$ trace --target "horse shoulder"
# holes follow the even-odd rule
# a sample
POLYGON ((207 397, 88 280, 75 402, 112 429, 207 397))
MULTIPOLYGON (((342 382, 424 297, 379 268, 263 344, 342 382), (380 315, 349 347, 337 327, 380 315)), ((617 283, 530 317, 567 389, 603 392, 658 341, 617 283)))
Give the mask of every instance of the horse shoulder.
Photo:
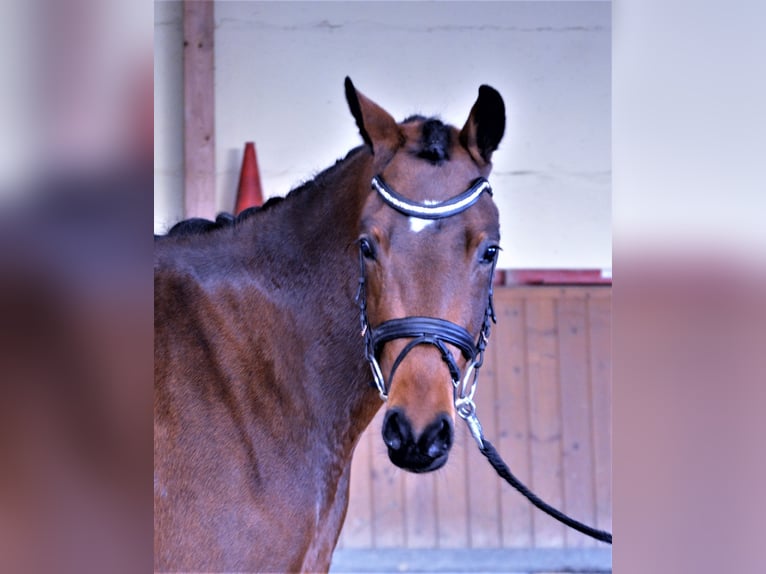
MULTIPOLYGON (((296 381, 288 380, 304 373, 286 369, 282 358, 302 353, 286 328, 292 313, 258 285, 255 279, 219 283, 207 282, 189 269, 171 266, 159 269, 155 278, 155 507, 158 559, 163 566, 201 568, 225 565, 229 570, 253 567, 298 570, 310 548, 314 530, 316 489, 311 468, 301 472, 302 448, 285 449, 283 444, 295 442, 294 419, 310 424, 310 416, 296 416, 301 404, 295 399, 296 381), (252 542, 256 540, 275 549, 267 558, 252 542), (288 500, 280 494, 286 491, 294 493, 288 500), (165 547, 174 555, 162 555, 165 547)), ((300 439, 310 441, 310 428, 301 429, 300 439)))

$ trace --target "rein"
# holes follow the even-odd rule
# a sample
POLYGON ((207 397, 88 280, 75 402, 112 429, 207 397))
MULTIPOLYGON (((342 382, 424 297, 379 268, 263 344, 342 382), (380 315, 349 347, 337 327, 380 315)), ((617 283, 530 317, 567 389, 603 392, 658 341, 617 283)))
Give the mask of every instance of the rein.
MULTIPOLYGON (((481 452, 488 460, 497 473, 529 500, 534 506, 568 526, 597 540, 612 544, 612 534, 586 525, 570 517, 541 500, 513 475, 491 443, 484 438, 473 398, 476 391, 478 379, 490 333, 491 322, 496 322, 493 300, 493 280, 497 257, 493 260, 490 275, 488 294, 481 331, 476 342, 464 327, 440 318, 414 316, 389 320, 373 328, 367 319, 365 261, 361 248, 359 252, 360 274, 356 300, 359 306, 361 333, 364 338, 365 357, 371 367, 373 382, 384 402, 388 397, 388 386, 381 370, 378 359, 385 343, 398 338, 411 338, 394 362, 389 378, 391 382, 399 365, 413 348, 424 343, 436 346, 449 370, 453 386, 453 396, 456 412, 466 423, 481 452), (468 363, 462 375, 446 344, 457 346, 468 363)), ((372 178, 371 185, 387 205, 406 215, 426 219, 441 219, 461 213, 476 203, 484 192, 492 194, 491 186, 485 178, 479 178, 464 192, 446 201, 434 204, 425 204, 413 202, 397 193, 378 175, 372 178)))

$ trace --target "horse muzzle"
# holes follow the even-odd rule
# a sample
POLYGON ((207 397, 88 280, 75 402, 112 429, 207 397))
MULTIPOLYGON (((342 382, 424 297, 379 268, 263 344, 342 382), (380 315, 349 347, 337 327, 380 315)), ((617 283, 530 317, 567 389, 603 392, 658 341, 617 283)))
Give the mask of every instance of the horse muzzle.
POLYGON ((384 442, 387 446, 389 458, 393 464, 405 470, 416 473, 430 472, 441 467, 446 463, 454 438, 454 425, 451 417, 445 413, 441 413, 416 436, 413 426, 402 409, 395 407, 386 412, 382 427, 382 434, 384 442))

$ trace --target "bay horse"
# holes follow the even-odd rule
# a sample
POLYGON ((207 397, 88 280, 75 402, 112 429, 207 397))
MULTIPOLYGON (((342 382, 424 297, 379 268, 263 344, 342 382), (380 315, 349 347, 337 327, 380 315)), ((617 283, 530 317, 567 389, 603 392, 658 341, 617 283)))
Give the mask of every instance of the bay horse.
POLYGON ((491 285, 499 242, 499 218, 488 181, 492 157, 505 131, 505 107, 499 92, 484 84, 461 130, 432 117, 412 116, 399 123, 345 79, 345 96, 364 143, 334 165, 283 197, 238 215, 182 222, 155 240, 154 543, 156 571, 205 571, 326 572, 347 511, 351 458, 359 437, 386 399, 388 405, 381 434, 392 463, 411 472, 429 472, 445 464, 452 444, 456 410, 469 404, 491 318, 491 285))

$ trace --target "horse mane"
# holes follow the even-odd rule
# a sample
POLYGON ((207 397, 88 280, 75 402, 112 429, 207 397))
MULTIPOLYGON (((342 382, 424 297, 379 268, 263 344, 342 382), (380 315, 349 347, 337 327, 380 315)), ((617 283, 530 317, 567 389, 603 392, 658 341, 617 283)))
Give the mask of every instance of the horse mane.
MULTIPOLYGON (((262 206, 247 208, 237 215, 226 212, 219 213, 214 221, 198 217, 181 220, 171 227, 165 235, 155 235, 155 239, 162 237, 172 237, 196 235, 202 235, 222 229, 236 227, 255 215, 269 211, 286 200, 292 199, 314 188, 323 180, 331 176, 338 168, 342 164, 366 146, 359 146, 349 151, 345 157, 336 160, 335 164, 294 188, 285 197, 279 196, 270 198, 262 206)), ((451 144, 451 127, 436 117, 426 117, 419 114, 413 114, 404 119, 403 124, 421 122, 421 130, 420 145, 415 152, 416 156, 433 164, 439 164, 449 159, 451 144)))
MULTIPOLYGON (((271 197, 261 206, 251 207, 244 210, 237 215, 227 212, 220 212, 214 221, 197 217, 184 220, 178 222, 169 229, 165 236, 170 237, 174 237, 192 235, 202 235, 220 229, 233 227, 241 223, 255 214, 260 212, 267 211, 275 205, 284 201, 285 197, 271 197)), ((155 235, 155 238, 164 236, 159 236, 155 235)))
POLYGON ((438 117, 426 117, 419 114, 414 114, 406 118, 403 123, 421 122, 421 130, 420 147, 416 153, 417 157, 424 159, 433 164, 439 164, 449 159, 451 144, 451 127, 443 122, 438 117))
POLYGON ((287 200, 293 199, 316 187, 327 178, 332 176, 335 171, 345 162, 358 152, 362 150, 365 146, 358 146, 348 152, 346 156, 337 160, 334 164, 292 190, 285 196, 277 196, 269 198, 263 205, 247 208, 237 215, 227 212, 220 212, 214 221, 208 219, 196 217, 179 221, 170 228, 165 235, 155 235, 154 238, 204 235, 222 229, 236 227, 257 214, 271 211, 275 207, 287 200))

